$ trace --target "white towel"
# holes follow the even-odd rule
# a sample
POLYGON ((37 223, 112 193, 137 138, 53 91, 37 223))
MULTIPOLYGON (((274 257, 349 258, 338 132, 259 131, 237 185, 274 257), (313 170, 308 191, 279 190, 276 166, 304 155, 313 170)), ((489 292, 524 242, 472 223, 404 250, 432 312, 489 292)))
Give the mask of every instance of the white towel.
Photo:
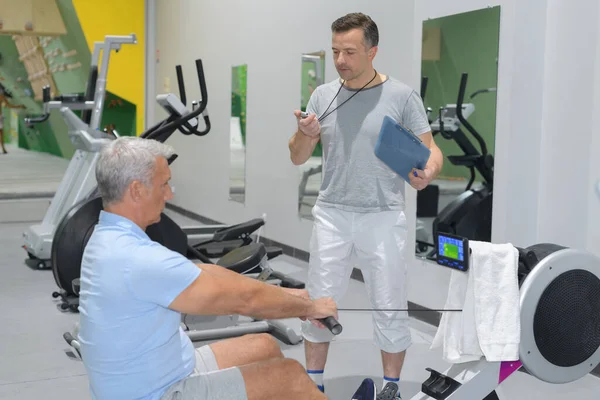
POLYGON ((452 270, 447 299, 444 309, 462 309, 462 312, 444 311, 431 348, 443 347, 443 359, 451 363, 460 363, 478 360, 483 356, 489 361, 514 361, 519 359, 520 325, 519 291, 518 282, 518 250, 510 244, 494 244, 486 242, 469 241, 472 252, 469 271, 465 272, 452 270))

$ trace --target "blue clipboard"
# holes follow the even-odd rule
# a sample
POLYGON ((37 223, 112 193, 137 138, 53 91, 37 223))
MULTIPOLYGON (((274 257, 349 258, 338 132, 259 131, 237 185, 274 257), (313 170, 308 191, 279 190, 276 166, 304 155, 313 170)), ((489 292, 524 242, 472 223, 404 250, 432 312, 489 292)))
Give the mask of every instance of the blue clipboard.
POLYGON ((375 147, 375 155, 391 169, 401 176, 405 181, 410 182, 409 175, 413 168, 424 170, 430 155, 431 151, 417 136, 408 129, 397 122, 389 116, 385 116, 380 131, 375 147))

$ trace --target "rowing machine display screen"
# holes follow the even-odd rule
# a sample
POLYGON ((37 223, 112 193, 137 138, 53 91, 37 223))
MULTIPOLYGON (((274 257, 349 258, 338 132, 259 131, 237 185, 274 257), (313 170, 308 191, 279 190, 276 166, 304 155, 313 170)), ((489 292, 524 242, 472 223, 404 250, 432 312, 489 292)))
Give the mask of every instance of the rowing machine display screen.
POLYGON ((437 260, 438 264, 451 268, 452 268, 462 271, 467 271, 469 267, 469 246, 468 239, 461 237, 445 233, 438 233, 436 242, 437 254, 437 260))

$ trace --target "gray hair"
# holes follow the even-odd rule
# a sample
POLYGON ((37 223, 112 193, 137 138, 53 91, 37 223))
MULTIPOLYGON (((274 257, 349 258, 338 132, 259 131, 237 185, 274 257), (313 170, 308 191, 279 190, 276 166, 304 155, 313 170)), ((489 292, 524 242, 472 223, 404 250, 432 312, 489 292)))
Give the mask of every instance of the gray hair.
POLYGON ((121 200, 128 186, 135 180, 140 181, 147 186, 151 185, 153 173, 156 165, 156 157, 163 157, 168 160, 174 153, 173 147, 155 140, 136 137, 120 137, 104 147, 100 152, 95 171, 99 192, 105 206, 112 204, 121 200))

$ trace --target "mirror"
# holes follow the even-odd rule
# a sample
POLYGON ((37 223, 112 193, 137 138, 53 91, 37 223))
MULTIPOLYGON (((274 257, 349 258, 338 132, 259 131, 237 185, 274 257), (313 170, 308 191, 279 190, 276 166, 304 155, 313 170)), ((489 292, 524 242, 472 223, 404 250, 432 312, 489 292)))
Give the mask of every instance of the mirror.
MULTIPOLYGON (((320 141, 316 147, 312 155, 307 162, 299 167, 300 181, 298 191, 298 211, 301 218, 312 219, 311 211, 316 201, 322 181, 322 149, 320 141)), ((301 100, 300 109, 305 112, 309 99, 316 87, 324 83, 325 67, 325 51, 320 51, 316 52, 302 54, 301 83, 301 100)))
POLYGON ((246 126, 246 101, 247 79, 247 64, 232 67, 231 90, 231 107, 230 130, 230 174, 229 199, 241 203, 245 203, 245 168, 246 126))
POLYGON ((496 96, 500 19, 500 6, 423 21, 421 75, 421 95, 428 113, 434 139, 444 155, 444 166, 437 179, 427 188, 417 193, 416 256, 434 261, 436 257, 435 243, 438 231, 480 241, 491 241, 492 197, 494 170, 494 153, 496 117, 496 96))

